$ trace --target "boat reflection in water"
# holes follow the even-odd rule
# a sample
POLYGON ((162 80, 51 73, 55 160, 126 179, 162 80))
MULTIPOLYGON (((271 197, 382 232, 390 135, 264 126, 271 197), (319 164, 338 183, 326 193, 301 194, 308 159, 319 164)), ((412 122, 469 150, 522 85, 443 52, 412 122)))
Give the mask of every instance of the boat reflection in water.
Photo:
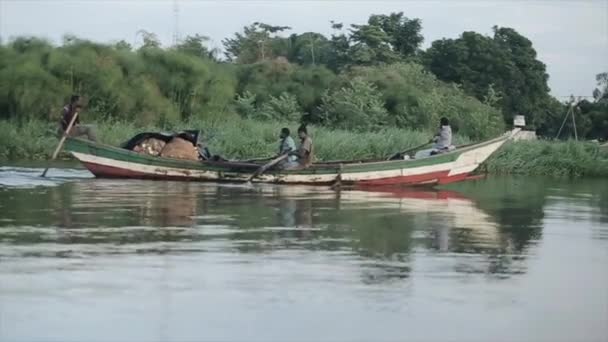
MULTIPOLYGON (((418 188, 378 188, 335 192, 304 187, 281 187, 258 190, 267 198, 279 199, 278 209, 282 224, 308 233, 310 248, 320 247, 327 250, 348 248, 368 260, 364 264, 364 282, 373 282, 406 278, 415 264, 414 256, 418 253, 436 253, 441 259, 441 269, 450 264, 454 271, 466 274, 485 274, 502 277, 523 272, 524 266, 522 256, 529 251, 514 248, 509 231, 502 229, 493 216, 479 207, 475 201, 455 191, 418 188), (348 241, 339 239, 348 236, 348 241)), ((537 227, 528 227, 521 225, 522 234, 527 235, 528 242, 537 237, 537 227)), ((530 208, 535 212, 539 208, 530 208)))
MULTIPOLYGON (((450 268, 459 273, 493 274, 501 277, 523 272, 524 249, 530 241, 538 238, 538 229, 526 229, 525 222, 517 222, 521 230, 515 235, 508 229, 503 229, 505 215, 498 220, 496 214, 482 209, 476 201, 457 192, 420 189, 331 190, 326 187, 261 185, 251 188, 244 186, 179 182, 90 180, 64 184, 34 193, 15 191, 15 207, 5 222, 27 220, 28 229, 0 229, 6 245, 20 245, 19 252, 50 256, 61 255, 156 253, 201 253, 224 252, 254 253, 287 251, 297 252, 332 253, 332 257, 353 260, 363 271, 363 281, 370 282, 407 278, 417 266, 414 259, 417 254, 435 255, 442 260, 432 265, 450 268)), ((542 200, 528 208, 537 213, 543 204, 542 200)))

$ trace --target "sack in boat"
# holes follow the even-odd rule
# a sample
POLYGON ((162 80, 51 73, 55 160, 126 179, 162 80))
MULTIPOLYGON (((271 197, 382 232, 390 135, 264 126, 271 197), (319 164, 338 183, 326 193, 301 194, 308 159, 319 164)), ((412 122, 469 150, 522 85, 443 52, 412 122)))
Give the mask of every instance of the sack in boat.
POLYGON ((148 138, 143 141, 134 147, 133 151, 138 153, 151 155, 154 156, 159 156, 166 144, 163 140, 152 138, 148 138))
POLYGON ((170 142, 165 145, 160 154, 161 157, 165 157, 169 158, 189 160, 198 160, 198 152, 195 146, 190 142, 184 139, 178 137, 174 137, 170 142))

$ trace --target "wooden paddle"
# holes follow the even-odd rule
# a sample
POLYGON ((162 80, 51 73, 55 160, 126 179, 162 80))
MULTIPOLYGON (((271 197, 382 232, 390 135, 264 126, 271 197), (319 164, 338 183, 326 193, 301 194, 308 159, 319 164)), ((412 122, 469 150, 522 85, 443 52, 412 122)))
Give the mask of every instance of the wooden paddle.
POLYGON ((247 179, 246 183, 251 183, 251 180, 258 176, 262 174, 270 168, 288 157, 290 155, 287 153, 285 153, 276 158, 273 159, 259 168, 247 179))
POLYGON ((423 144, 409 149, 401 152, 396 153, 388 158, 386 159, 388 160, 392 160, 405 154, 419 149, 433 142, 433 140, 430 141, 423 144))
MULTIPOLYGON (((51 161, 55 160, 61 149, 73 126, 78 116, 78 112, 75 112, 73 116, 62 137, 59 143, 52 156, 51 161)), ((40 177, 45 177, 49 169, 49 165, 43 172, 40 177)))

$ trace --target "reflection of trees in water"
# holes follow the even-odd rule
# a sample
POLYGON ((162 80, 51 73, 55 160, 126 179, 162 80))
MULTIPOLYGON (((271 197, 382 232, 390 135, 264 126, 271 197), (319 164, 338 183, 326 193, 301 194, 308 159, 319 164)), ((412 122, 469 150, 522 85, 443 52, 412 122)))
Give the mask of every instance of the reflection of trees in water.
POLYGON ((501 277, 510 274, 517 274, 523 272, 529 245, 541 238, 543 213, 546 193, 543 187, 527 187, 527 193, 508 191, 514 188, 512 184, 497 184, 490 182, 479 182, 462 186, 461 193, 437 192, 434 198, 432 193, 413 200, 415 193, 396 193, 395 197, 400 197, 403 212, 407 215, 411 215, 416 231, 421 232, 423 237, 416 233, 415 246, 421 245, 430 250, 455 253, 452 259, 458 259, 454 269, 460 273, 474 273, 495 274, 501 277), (475 255, 480 257, 472 258, 461 258, 460 255, 475 255), (471 195, 466 199, 463 194, 471 195))
MULTIPOLYGON (((2 214, 3 221, 24 226, 34 226, 42 228, 22 232, 11 230, 13 242, 21 244, 48 242, 56 242, 64 244, 87 243, 111 243, 120 244, 165 241, 180 241, 186 239, 180 227, 192 227, 197 210, 197 194, 188 183, 144 182, 85 181, 76 183, 67 183, 57 187, 51 187, 33 191, 18 189, 10 190, 14 201, 10 201, 10 210, 2 214)), ((2 231, 0 223, 0 235, 2 231)))
POLYGON ((353 243, 354 251, 362 257, 371 258, 377 260, 369 265, 362 271, 363 281, 367 283, 375 283, 408 278, 411 270, 411 255, 413 226, 410 217, 393 213, 386 213, 370 215, 364 212, 350 212, 349 215, 355 223, 352 228, 354 235, 353 243))
MULTIPOLYGON (((521 179, 506 177, 504 178, 494 178, 488 182, 471 182, 458 185, 458 190, 475 199, 477 207, 490 215, 497 224, 500 233, 501 241, 494 249, 499 253, 511 252, 518 253, 524 253, 531 242, 539 240, 542 236, 542 221, 544 217, 544 209, 549 184, 544 179, 528 178, 521 179)), ((485 252, 481 248, 478 252, 485 252)))

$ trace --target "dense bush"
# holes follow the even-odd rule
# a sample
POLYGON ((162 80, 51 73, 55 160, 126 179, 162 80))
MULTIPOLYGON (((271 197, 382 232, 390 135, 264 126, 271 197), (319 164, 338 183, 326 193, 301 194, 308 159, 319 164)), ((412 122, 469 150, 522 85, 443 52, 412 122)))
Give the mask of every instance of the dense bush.
POLYGON ((319 66, 301 66, 290 63, 283 59, 265 61, 247 65, 240 65, 237 72, 238 84, 238 93, 241 94, 248 92, 256 95, 255 103, 260 108, 271 96, 279 97, 286 92, 295 96, 299 105, 305 113, 312 114, 316 112, 316 108, 321 102, 321 98, 324 92, 331 84, 336 77, 334 73, 325 67, 319 66))
POLYGON ((382 95, 372 83, 366 81, 360 77, 356 77, 351 80, 343 87, 327 92, 322 98, 322 102, 319 115, 323 123, 331 127, 356 131, 375 131, 383 127, 394 127, 389 120, 389 116, 382 99, 382 95))
POLYGON ((120 120, 170 128, 182 121, 192 119, 220 119, 235 112, 246 118, 286 121, 301 121, 313 124, 326 124, 333 128, 363 131, 392 127, 428 130, 435 127, 440 116, 448 116, 463 133, 476 139, 488 137, 503 129, 495 119, 499 116, 495 109, 465 95, 462 91, 439 81, 417 64, 401 64, 355 68, 337 75, 324 66, 292 64, 283 57, 244 65, 220 63, 208 57, 208 53, 191 53, 204 47, 163 49, 149 40, 140 50, 132 51, 127 44, 108 45, 67 37, 63 45, 56 47, 43 40, 32 38, 20 38, 0 47, 0 118, 11 118, 23 121, 42 119, 56 121, 62 106, 71 93, 78 93, 86 97, 86 120, 120 120))
POLYGON ((0 118, 16 118, 20 121, 34 119, 57 119, 59 111, 65 100, 72 92, 85 95, 88 116, 98 119, 121 119, 153 124, 169 125, 192 116, 206 116, 215 115, 228 107, 234 99, 236 80, 230 66, 219 65, 206 58, 196 57, 186 53, 150 47, 131 52, 128 48, 94 43, 70 37, 63 46, 55 47, 45 41, 34 38, 19 38, 0 48, 2 59, 0 66, 0 118))
POLYGON ((328 125, 333 128, 362 131, 390 127, 417 129, 435 129, 441 117, 446 116, 452 120, 454 129, 474 139, 483 139, 500 133, 505 129, 500 111, 467 95, 458 87, 441 82, 420 65, 411 63, 382 66, 353 68, 336 76, 323 67, 301 66, 275 60, 240 66, 238 71, 239 91, 234 108, 242 117, 285 120, 294 120, 294 116, 285 114, 285 110, 268 110, 280 104, 298 111, 293 102, 295 98, 304 116, 303 121, 316 124, 328 125))
POLYGON ((382 95, 383 104, 390 114, 393 123, 399 127, 421 129, 434 129, 438 124, 440 118, 444 116, 449 118, 454 130, 474 139, 479 139, 497 135, 505 129, 501 114, 498 110, 484 104, 473 98, 466 96, 462 90, 455 86, 446 84, 438 80, 418 64, 409 63, 407 64, 396 64, 379 67, 366 67, 354 69, 348 76, 360 77, 374 84, 382 95))

